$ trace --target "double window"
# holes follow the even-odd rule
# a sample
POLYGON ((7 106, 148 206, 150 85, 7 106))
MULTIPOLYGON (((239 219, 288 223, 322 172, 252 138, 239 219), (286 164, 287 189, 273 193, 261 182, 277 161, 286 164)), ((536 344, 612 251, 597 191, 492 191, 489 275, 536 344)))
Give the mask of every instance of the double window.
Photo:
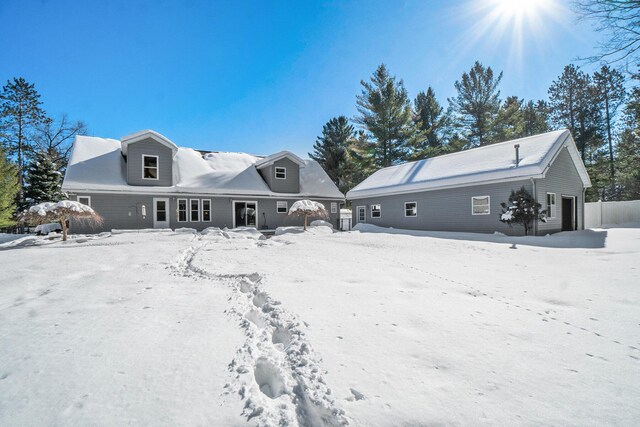
POLYGON ((211 200, 205 199, 207 200, 202 200, 202 221, 205 222, 210 222, 211 220, 211 200))
POLYGON ((546 196, 546 210, 547 218, 555 218, 556 216, 556 194, 554 193, 547 193, 546 196))
POLYGON ((159 175, 158 156, 152 155, 142 155, 143 169, 143 173, 142 178, 146 179, 159 180, 159 175))
POLYGON ((277 213, 285 213, 285 215, 288 211, 288 205, 286 201, 277 201, 277 213))
POLYGON ((404 205, 405 217, 416 217, 417 215, 417 202, 405 202, 404 205))
POLYGON ((286 179, 286 168, 284 167, 275 167, 275 178, 278 179, 286 179))
POLYGON ((193 222, 199 222, 200 220, 200 200, 198 199, 191 199, 190 202, 190 221, 193 222))
POLYGON ((476 196, 472 198, 472 215, 490 215, 490 196, 476 196))
POLYGON ((187 199, 178 199, 177 202, 177 221, 180 222, 186 222, 187 220, 187 199))
POLYGON ((91 197, 89 196, 77 196, 77 200, 78 202, 87 206, 91 207, 91 197))
POLYGON ((378 204, 373 204, 375 205, 371 205, 370 209, 371 211, 371 215, 370 213, 371 218, 380 218, 381 216, 381 206, 378 204))

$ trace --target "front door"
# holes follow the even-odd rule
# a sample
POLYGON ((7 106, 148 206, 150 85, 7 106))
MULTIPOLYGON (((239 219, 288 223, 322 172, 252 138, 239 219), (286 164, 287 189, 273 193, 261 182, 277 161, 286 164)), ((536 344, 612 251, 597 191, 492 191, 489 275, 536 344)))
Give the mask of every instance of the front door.
POLYGON ((243 201, 234 201, 233 205, 234 223, 234 227, 253 227, 257 228, 257 218, 258 214, 257 207, 257 202, 243 201))
POLYGON ((357 207, 357 222, 360 223, 365 223, 366 221, 366 207, 362 206, 358 206, 360 207, 357 207))
POLYGON ((574 222, 575 214, 575 197, 562 196, 562 231, 575 231, 575 220, 574 222))
POLYGON ((170 228, 169 207, 169 198, 153 198, 153 224, 154 228, 170 228))

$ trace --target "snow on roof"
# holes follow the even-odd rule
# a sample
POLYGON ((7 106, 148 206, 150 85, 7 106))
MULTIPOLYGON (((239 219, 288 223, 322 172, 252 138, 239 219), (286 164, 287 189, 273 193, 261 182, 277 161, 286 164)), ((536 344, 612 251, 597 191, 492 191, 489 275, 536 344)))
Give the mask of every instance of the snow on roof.
POLYGON ((171 149, 175 152, 178 148, 177 145, 163 135, 155 131, 149 129, 145 129, 125 136, 121 138, 121 144, 122 152, 127 156, 127 149, 129 144, 133 143, 149 138, 153 139, 158 142, 166 146, 171 149))
POLYGON ((255 163, 255 167, 259 170, 272 164, 278 160, 286 157, 290 159, 295 163, 296 163, 302 167, 306 166, 305 165, 304 160, 292 153, 288 151, 283 151, 267 156, 255 163))
POLYGON ((506 180, 513 180, 543 177, 551 163, 562 148, 567 147, 585 187, 590 187, 591 183, 569 130, 560 130, 454 153, 380 169, 347 193, 347 198, 354 199, 389 194, 418 191, 425 191, 460 186, 482 184, 506 180), (515 163, 515 144, 519 144, 519 165, 515 163))
POLYGON ((121 149, 121 142, 113 139, 83 136, 78 136, 75 140, 63 184, 63 191, 100 191, 157 194, 177 193, 194 194, 192 193, 294 197, 345 198, 319 164, 312 160, 301 160, 304 166, 300 170, 300 193, 273 193, 257 170, 255 164, 263 158, 243 153, 223 152, 215 152, 204 154, 190 148, 176 147, 173 163, 173 186, 168 187, 152 186, 144 187, 127 185, 126 165, 121 149))

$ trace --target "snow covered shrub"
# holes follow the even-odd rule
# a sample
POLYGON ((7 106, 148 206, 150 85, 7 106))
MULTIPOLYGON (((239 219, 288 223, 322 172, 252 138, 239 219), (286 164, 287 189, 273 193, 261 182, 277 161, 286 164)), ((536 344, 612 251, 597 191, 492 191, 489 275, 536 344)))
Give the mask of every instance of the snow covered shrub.
POLYGON ((524 227, 525 235, 529 235, 532 223, 536 221, 546 222, 546 218, 544 214, 541 210, 541 204, 537 203, 529 192, 523 187, 517 191, 512 190, 508 203, 501 203, 502 209, 500 216, 500 221, 510 225, 515 224, 519 224, 524 227))
POLYGON ((20 219, 24 222, 32 224, 45 224, 55 222, 59 222, 62 228, 63 241, 67 241, 67 222, 72 219, 88 223, 92 225, 97 225, 101 224, 103 220, 101 216, 88 206, 75 201, 64 200, 59 202, 46 202, 35 205, 26 210, 20 215, 20 219))
POLYGON ((329 218, 329 214, 323 204, 309 200, 299 200, 294 203, 289 210, 288 215, 293 216, 304 216, 304 230, 307 231, 307 223, 309 217, 321 218, 322 219, 329 218))

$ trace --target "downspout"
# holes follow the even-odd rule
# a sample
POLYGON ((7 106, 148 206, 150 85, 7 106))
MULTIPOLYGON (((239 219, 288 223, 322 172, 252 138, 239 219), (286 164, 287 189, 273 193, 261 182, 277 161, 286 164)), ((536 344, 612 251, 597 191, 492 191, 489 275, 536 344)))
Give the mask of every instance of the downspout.
MULTIPOLYGON (((534 199, 535 202, 538 203, 538 196, 536 188, 536 182, 534 178, 530 178, 531 184, 532 184, 532 188, 534 199)), ((538 235, 538 221, 536 220, 534 221, 533 222, 533 235, 536 236, 538 235)))
MULTIPOLYGON (((583 191, 581 205, 582 206, 581 213, 582 227, 579 229, 584 230, 585 228, 585 213, 584 209, 585 203, 586 191, 587 189, 583 187, 583 191)), ((601 225, 602 223, 602 203, 600 203, 601 212, 600 219, 601 225)))

